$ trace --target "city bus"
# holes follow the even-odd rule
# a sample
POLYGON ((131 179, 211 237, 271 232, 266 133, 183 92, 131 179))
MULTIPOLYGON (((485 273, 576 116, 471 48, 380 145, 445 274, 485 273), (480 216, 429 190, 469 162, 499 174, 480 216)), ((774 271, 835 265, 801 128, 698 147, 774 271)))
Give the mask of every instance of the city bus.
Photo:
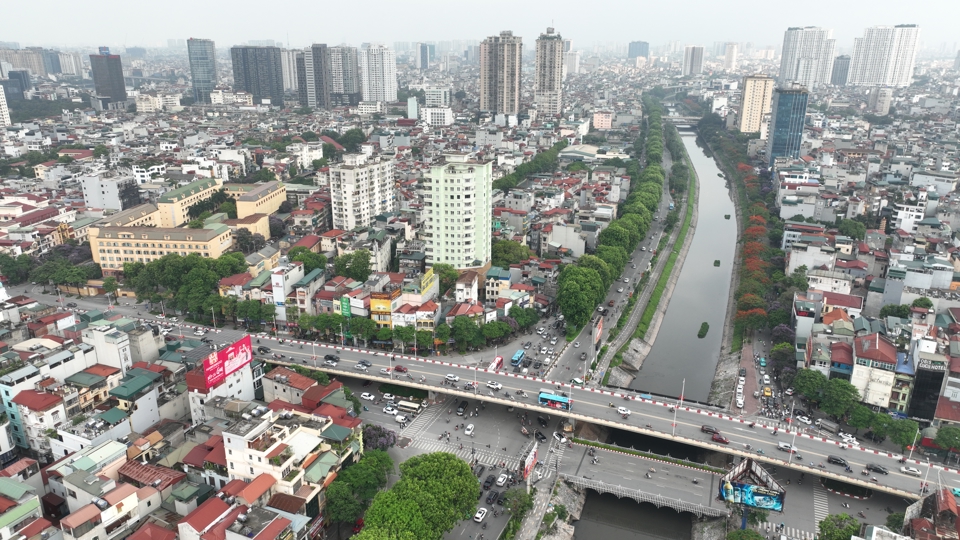
POLYGON ((511 366, 519 366, 522 362, 525 356, 525 352, 522 348, 513 355, 511 362, 511 366))
POLYGON ((425 407, 420 403, 411 402, 407 401, 397 401, 397 410, 413 414, 419 414, 425 407))
POLYGON ((573 401, 567 397, 551 393, 548 391, 541 390, 538 397, 538 401, 540 405, 543 405, 548 407, 567 411, 571 409, 573 401))
POLYGON ((503 366, 503 356, 496 356, 488 367, 488 371, 493 371, 495 372, 500 370, 503 366))

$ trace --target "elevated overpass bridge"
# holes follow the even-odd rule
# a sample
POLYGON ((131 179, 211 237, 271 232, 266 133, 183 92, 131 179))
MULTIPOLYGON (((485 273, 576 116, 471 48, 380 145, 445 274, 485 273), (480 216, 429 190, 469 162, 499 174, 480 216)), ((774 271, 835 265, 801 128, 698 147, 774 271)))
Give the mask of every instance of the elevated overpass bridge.
POLYGON ((424 390, 434 397, 443 394, 461 399, 471 399, 566 417, 570 419, 633 432, 741 457, 751 457, 769 466, 788 467, 798 471, 904 497, 918 499, 924 482, 958 484, 958 470, 913 458, 902 465, 898 460, 903 456, 885 451, 855 446, 812 433, 807 429, 782 428, 759 419, 753 428, 750 420, 717 408, 687 404, 646 395, 630 394, 577 385, 567 381, 553 381, 502 371, 494 371, 449 362, 437 357, 422 358, 356 348, 287 340, 284 344, 270 343, 271 350, 287 355, 281 362, 269 357, 265 360, 278 365, 295 365, 322 370, 332 375, 348 376, 424 390), (540 388, 566 393, 573 403, 570 411, 564 411, 540 405, 537 398, 540 388), (868 463, 884 466, 890 474, 860 474, 868 463), (324 354, 337 354, 341 359, 336 367, 322 365, 324 354), (715 442, 704 426, 716 428, 729 442, 715 442), (844 467, 830 463, 828 456, 838 456, 847 461, 852 472, 846 472, 844 467), (792 444, 797 452, 778 451, 778 443, 792 444), (357 360, 368 360, 373 365, 367 369, 357 369, 357 360), (401 375, 391 368, 401 364, 410 371, 401 375), (487 387, 487 381, 502 385, 500 392, 487 387), (621 406, 631 410, 625 419, 617 410, 621 406), (463 390, 464 383, 476 381, 475 389, 463 390), (919 472, 901 472, 901 466, 912 467, 919 472), (447 382, 448 375, 457 382, 447 382))

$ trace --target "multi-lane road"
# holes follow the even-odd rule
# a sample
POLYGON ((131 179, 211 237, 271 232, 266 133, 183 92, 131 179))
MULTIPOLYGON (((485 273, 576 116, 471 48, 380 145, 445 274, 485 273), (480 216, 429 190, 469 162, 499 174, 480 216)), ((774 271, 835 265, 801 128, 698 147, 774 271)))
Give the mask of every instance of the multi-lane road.
POLYGON ((903 465, 897 461, 902 456, 884 451, 854 447, 813 434, 788 432, 758 423, 752 428, 749 421, 720 410, 684 405, 634 394, 627 395, 577 386, 565 381, 551 381, 504 372, 493 372, 449 363, 437 358, 415 358, 350 348, 317 346, 317 358, 313 360, 310 344, 304 350, 296 340, 280 344, 270 340, 271 351, 287 355, 285 360, 301 365, 315 366, 331 373, 376 380, 390 380, 391 374, 380 373, 382 369, 391 371, 396 383, 451 395, 456 395, 558 415, 671 440, 739 456, 749 456, 771 465, 787 466, 806 473, 856 484, 904 496, 919 497, 922 482, 936 483, 940 480, 957 486, 957 471, 913 459, 903 465), (537 396, 540 389, 550 389, 566 393, 574 402, 569 413, 538 405, 537 396), (342 358, 336 368, 322 365, 322 357, 333 349, 342 358), (730 442, 722 443, 711 441, 711 434, 702 431, 704 425, 716 428, 730 442), (861 474, 868 464, 882 465, 890 472, 886 475, 878 473, 861 474), (844 467, 830 463, 829 456, 838 456, 848 463, 853 472, 846 472, 844 467), (904 465, 916 468, 920 473, 919 477, 899 472, 904 465), (793 445, 797 453, 778 451, 778 442, 793 445), (373 366, 364 371, 354 369, 360 359, 369 361, 373 366), (409 369, 409 374, 397 374, 391 369, 399 364, 409 369), (479 384, 475 390, 463 390, 463 383, 475 381, 479 384), (444 382, 448 374, 457 377, 456 388, 444 382), (502 390, 497 391, 485 386, 488 381, 502 385, 502 390), (625 406, 631 413, 625 418, 617 410, 625 406), (521 397, 516 391, 524 391, 527 397, 521 397))

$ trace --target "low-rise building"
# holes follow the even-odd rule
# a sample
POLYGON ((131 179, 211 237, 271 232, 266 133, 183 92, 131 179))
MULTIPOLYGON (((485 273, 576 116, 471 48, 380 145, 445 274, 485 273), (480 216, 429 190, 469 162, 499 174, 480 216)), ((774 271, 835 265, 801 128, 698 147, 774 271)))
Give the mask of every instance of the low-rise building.
POLYGON ((225 224, 215 223, 200 229, 177 228, 121 227, 90 227, 89 236, 92 254, 95 263, 101 266, 105 277, 115 275, 122 272, 124 262, 140 262, 146 264, 169 254, 175 253, 184 256, 195 253, 205 258, 216 258, 229 250, 233 244, 233 238, 229 228, 225 224))

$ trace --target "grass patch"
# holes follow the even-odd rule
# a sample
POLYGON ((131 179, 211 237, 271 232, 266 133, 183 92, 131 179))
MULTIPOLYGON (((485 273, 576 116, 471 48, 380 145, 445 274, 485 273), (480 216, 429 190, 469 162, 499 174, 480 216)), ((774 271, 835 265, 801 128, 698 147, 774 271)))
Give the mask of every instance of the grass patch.
POLYGON ((423 400, 427 398, 428 392, 424 390, 412 388, 386 383, 379 385, 379 390, 381 394, 388 393, 401 397, 411 398, 415 400, 423 400))
POLYGON ((698 333, 698 338, 702 339, 706 336, 709 330, 709 325, 707 322, 703 322, 698 333))
POLYGON ((640 451, 583 439, 573 438, 573 442, 585 445, 624 453, 652 459, 673 464, 686 466, 709 472, 720 474, 725 474, 727 471, 723 469, 680 459, 663 456, 653 453, 640 451))
POLYGON ((736 322, 734 329, 732 337, 731 350, 733 352, 737 352, 742 350, 744 337, 744 329, 742 324, 736 322))
POLYGON ((721 266, 720 265, 720 260, 715 260, 714 262, 714 266, 717 267, 721 266))

